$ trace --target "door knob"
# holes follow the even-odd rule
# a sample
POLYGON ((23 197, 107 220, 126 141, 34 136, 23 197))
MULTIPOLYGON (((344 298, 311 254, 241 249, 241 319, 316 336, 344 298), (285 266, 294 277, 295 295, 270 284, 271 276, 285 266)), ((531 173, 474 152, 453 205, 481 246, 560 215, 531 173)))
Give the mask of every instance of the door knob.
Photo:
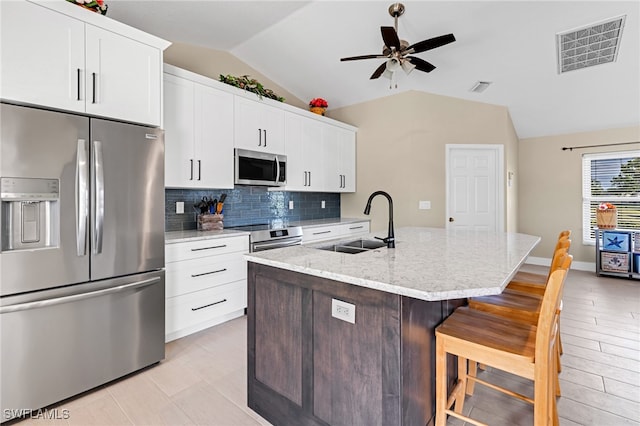
POLYGON ((454 218, 450 217, 449 220, 449 222, 454 222, 454 218))

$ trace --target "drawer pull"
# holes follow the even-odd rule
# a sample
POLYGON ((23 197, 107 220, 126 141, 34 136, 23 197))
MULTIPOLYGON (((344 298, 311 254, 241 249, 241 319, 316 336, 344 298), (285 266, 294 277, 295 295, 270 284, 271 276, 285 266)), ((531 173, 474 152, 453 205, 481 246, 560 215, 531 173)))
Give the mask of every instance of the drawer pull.
POLYGON ((355 227, 351 227, 349 228, 350 230, 361 229, 365 227, 363 226, 356 226, 355 227))
POLYGON ((222 269, 209 272, 202 273, 196 274, 191 274, 191 278, 192 276, 193 278, 203 276, 217 273, 226 271, 227 269, 228 268, 224 268, 222 269))
POLYGON ((227 299, 225 299, 209 304, 199 307, 195 308, 191 308, 192 311, 196 311, 201 309, 213 306, 218 304, 223 303, 227 301, 227 299))
POLYGON ((317 235, 331 233, 332 231, 330 230, 326 230, 328 231, 314 232, 313 235, 317 235))
POLYGON ((225 245, 221 245, 208 247, 198 248, 192 248, 191 251, 199 251, 213 249, 222 248, 226 247, 226 243, 225 245))

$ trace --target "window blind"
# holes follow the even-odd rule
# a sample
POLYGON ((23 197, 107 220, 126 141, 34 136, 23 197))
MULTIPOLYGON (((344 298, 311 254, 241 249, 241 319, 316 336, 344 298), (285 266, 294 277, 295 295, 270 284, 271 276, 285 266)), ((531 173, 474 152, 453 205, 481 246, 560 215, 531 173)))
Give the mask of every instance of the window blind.
POLYGON ((609 202, 616 206, 618 214, 618 228, 635 229, 640 229, 640 151, 626 151, 622 152, 591 154, 583 154, 582 161, 583 181, 583 243, 588 244, 595 244, 596 211, 600 203, 609 202))

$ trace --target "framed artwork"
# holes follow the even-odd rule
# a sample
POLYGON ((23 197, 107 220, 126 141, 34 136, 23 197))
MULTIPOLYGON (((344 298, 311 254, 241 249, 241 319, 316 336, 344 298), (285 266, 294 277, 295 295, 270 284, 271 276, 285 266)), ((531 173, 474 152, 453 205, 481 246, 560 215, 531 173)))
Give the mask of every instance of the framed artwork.
POLYGON ((631 234, 626 232, 606 231, 602 231, 602 250, 612 251, 627 252, 630 250, 630 240, 631 234))
POLYGON ((625 253, 621 253, 601 252, 601 271, 612 272, 629 273, 629 254, 625 253))

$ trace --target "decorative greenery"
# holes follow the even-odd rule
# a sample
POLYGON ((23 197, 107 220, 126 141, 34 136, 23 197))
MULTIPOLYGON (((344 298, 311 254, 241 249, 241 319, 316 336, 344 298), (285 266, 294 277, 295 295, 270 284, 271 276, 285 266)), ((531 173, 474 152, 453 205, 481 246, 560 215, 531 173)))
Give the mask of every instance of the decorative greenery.
POLYGON ((103 0, 66 0, 69 2, 76 4, 85 8, 101 14, 106 16, 107 12, 108 6, 103 0))
POLYGON ((264 97, 282 102, 284 102, 285 98, 279 96, 270 89, 265 88, 261 83, 254 79, 251 79, 247 74, 239 77, 228 75, 225 76, 221 74, 219 80, 222 82, 256 94, 261 99, 264 97))

